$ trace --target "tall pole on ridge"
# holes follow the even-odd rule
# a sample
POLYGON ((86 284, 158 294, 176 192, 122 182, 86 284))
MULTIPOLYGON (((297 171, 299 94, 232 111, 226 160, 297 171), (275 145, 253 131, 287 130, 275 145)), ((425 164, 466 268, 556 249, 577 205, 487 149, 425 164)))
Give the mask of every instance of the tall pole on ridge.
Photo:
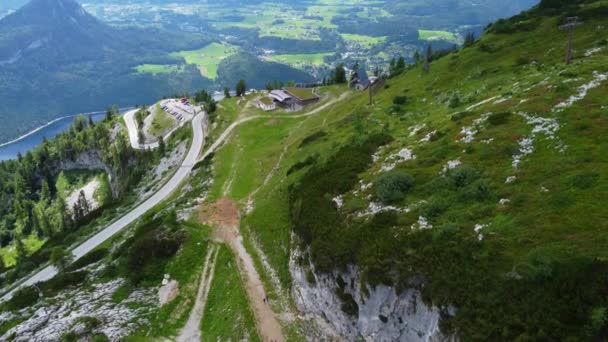
POLYGON ((579 26, 583 24, 582 22, 579 22, 579 17, 569 17, 567 18, 566 19, 566 23, 560 26, 560 28, 564 29, 568 29, 568 42, 567 46, 566 59, 565 61, 567 65, 571 64, 573 39, 574 31, 575 27, 579 26))

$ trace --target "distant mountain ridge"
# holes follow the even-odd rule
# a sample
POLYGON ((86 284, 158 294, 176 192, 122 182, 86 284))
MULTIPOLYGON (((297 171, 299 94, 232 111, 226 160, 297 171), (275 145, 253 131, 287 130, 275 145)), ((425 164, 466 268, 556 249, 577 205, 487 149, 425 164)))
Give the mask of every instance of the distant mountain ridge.
POLYGON ((198 89, 212 85, 212 81, 203 78, 195 67, 188 67, 179 73, 168 75, 148 75, 138 74, 133 70, 137 65, 149 63, 154 64, 172 63, 176 60, 168 55, 172 51, 196 49, 208 44, 210 40, 198 34, 182 35, 154 29, 116 28, 101 22, 85 11, 79 3, 73 0, 33 0, 18 10, 0 20, 0 119, 3 123, 0 133, 0 141, 6 141, 62 115, 99 110, 113 103, 123 106, 148 103, 168 94, 198 89))
POLYGON ((0 20, 0 29, 3 33, 0 37, 0 65, 16 63, 22 56, 31 55, 36 51, 44 51, 44 57, 39 61, 65 62, 82 60, 82 59, 117 50, 125 45, 116 30, 100 22, 84 10, 81 5, 73 0, 33 0, 15 12, 0 20))

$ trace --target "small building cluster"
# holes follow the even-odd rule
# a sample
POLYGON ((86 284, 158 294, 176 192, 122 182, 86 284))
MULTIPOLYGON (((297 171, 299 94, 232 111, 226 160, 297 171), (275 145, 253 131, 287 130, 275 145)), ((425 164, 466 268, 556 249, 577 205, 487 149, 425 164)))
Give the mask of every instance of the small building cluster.
POLYGON ((256 105, 261 109, 266 111, 270 111, 274 110, 278 107, 282 108, 288 111, 298 111, 305 107, 319 102, 320 98, 316 93, 315 88, 302 88, 293 87, 281 89, 273 90, 266 96, 260 98, 256 101, 256 105))

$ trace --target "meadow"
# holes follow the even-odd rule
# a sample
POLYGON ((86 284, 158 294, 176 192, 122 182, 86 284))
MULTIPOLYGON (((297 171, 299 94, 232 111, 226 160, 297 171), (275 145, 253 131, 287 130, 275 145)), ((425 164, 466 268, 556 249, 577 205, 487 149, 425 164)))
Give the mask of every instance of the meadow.
POLYGON ((223 59, 232 55, 237 52, 237 48, 228 44, 212 43, 202 48, 197 50, 183 51, 172 53, 171 56, 177 58, 183 58, 186 63, 197 65, 200 71, 202 76, 214 80, 217 76, 218 66, 223 59))

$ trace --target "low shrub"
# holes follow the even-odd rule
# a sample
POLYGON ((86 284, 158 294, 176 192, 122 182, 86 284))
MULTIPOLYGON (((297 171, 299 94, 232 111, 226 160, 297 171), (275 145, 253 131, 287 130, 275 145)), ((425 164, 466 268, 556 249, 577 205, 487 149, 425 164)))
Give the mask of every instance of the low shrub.
POLYGON ((448 107, 451 108, 455 108, 460 106, 461 105, 461 101, 460 97, 458 93, 453 93, 450 98, 448 102, 448 107))
POLYGON ((454 114, 450 117, 451 121, 458 122, 463 119, 473 114, 472 112, 464 111, 463 112, 459 112, 454 114))
POLYGON ((436 218, 446 211, 450 207, 450 202, 446 198, 439 196, 434 196, 426 203, 421 207, 421 212, 423 216, 431 219, 436 218))
POLYGON ((303 169, 308 166, 314 165, 318 159, 318 155, 315 154, 306 158, 305 160, 298 162, 291 167, 287 172, 287 176, 291 175, 293 173, 303 169))
POLYGON ((479 179, 480 173, 476 170, 472 168, 466 167, 461 167, 450 171, 448 174, 448 177, 453 185, 458 188, 464 187, 470 184, 479 179))
POLYGON ((507 123, 510 117, 511 117, 511 113, 509 112, 501 112, 497 113, 493 113, 488 117, 488 121, 491 125, 496 126, 501 125, 507 123))
POLYGON ((101 260, 109 254, 108 248, 100 248, 102 249, 97 249, 87 254, 74 262, 66 268, 66 271, 75 271, 97 262, 101 260))
POLYGON ((388 204, 402 201, 407 195, 414 185, 414 178, 410 175, 404 172, 398 171, 391 172, 385 173, 378 178, 374 184, 376 195, 381 202, 388 204))
POLYGON ((14 293, 13 297, 6 303, 6 308, 10 310, 18 310, 34 305, 38 301, 40 297, 40 291, 33 286, 29 286, 21 289, 14 293))
POLYGON ((327 134, 327 133, 323 131, 318 131, 308 136, 303 139, 299 146, 299 148, 301 148, 310 144, 328 135, 327 134))
POLYGON ((588 189, 594 187, 597 183, 600 177, 600 173, 589 171, 587 172, 582 172, 574 176, 570 180, 570 184, 574 187, 580 189, 588 189))
POLYGON ((407 96, 395 96, 393 100, 393 104, 398 105, 403 105, 407 104, 408 100, 407 96))

